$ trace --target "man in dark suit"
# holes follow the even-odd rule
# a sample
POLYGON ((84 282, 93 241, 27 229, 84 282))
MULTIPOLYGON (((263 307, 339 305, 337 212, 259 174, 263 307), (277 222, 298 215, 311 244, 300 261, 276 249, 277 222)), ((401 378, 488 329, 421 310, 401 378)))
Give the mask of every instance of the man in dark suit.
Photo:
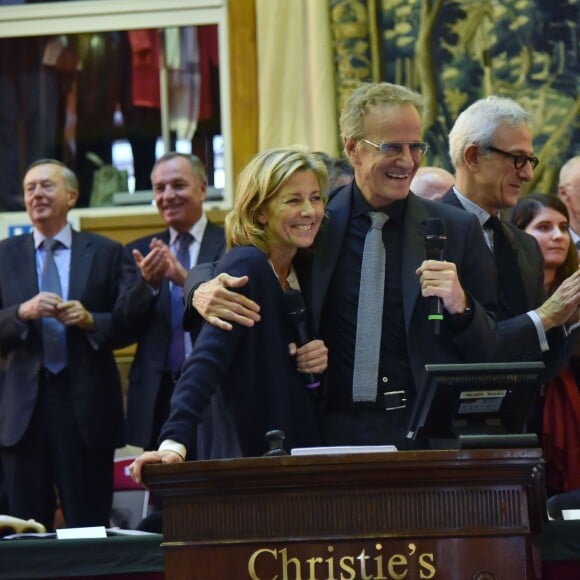
POLYGON ((130 370, 126 424, 127 443, 149 450, 157 448, 159 431, 168 416, 170 399, 184 359, 191 349, 191 337, 183 333, 182 325, 183 309, 182 289, 188 268, 198 263, 216 261, 225 251, 225 239, 223 229, 209 222, 203 211, 203 201, 206 195, 207 183, 205 168, 197 156, 171 152, 161 157, 154 165, 151 177, 157 208, 168 228, 161 232, 137 240, 128 245, 142 274, 135 288, 144 301, 142 305, 143 314, 134 329, 138 344, 136 354, 130 370), (178 259, 179 235, 190 235, 187 245, 187 262, 184 266, 178 259), (181 355, 171 356, 176 340, 182 349, 181 355), (177 292, 178 300, 172 302, 172 292, 177 292))
POLYGON ((514 206, 519 198, 523 185, 531 180, 538 159, 534 156, 529 114, 512 99, 491 96, 475 102, 460 114, 449 135, 450 157, 456 172, 456 184, 442 198, 443 203, 463 209, 476 216, 483 230, 488 246, 498 260, 498 343, 493 358, 500 361, 543 360, 546 366, 545 376, 549 378, 556 375, 569 356, 569 349, 575 339, 575 333, 569 339, 566 324, 575 321, 580 300, 580 272, 575 272, 549 299, 544 290, 543 256, 535 239, 505 219, 499 219, 494 232, 492 217, 501 218, 500 211, 514 206), (507 266, 501 263, 507 259, 507 266))
POLYGON ((44 160, 33 163, 24 177, 24 198, 28 214, 34 226, 33 233, 5 239, 0 244, 0 346, 6 360, 5 377, 0 389, 0 444, 11 515, 25 519, 33 518, 52 529, 56 502, 55 488, 59 494, 67 526, 108 525, 112 501, 114 449, 123 444, 123 412, 121 384, 113 350, 125 344, 124 298, 135 275, 131 257, 120 244, 98 235, 73 230, 67 220, 68 212, 78 200, 78 183, 74 174, 59 161, 44 160), (49 328, 61 348, 49 349, 49 328), (49 289, 47 271, 52 271, 51 281, 60 286, 60 291, 49 289))
MULTIPOLYGON (((494 342, 494 323, 487 311, 495 309, 495 286, 489 283, 492 269, 480 228, 473 217, 440 204, 419 198, 410 193, 410 183, 427 148, 421 140, 422 97, 404 88, 386 83, 361 85, 348 100, 341 115, 341 128, 345 151, 354 169, 355 177, 352 183, 334 191, 328 204, 328 221, 319 233, 312 259, 312 287, 303 289, 308 298, 313 335, 323 339, 329 350, 324 421, 325 443, 334 445, 391 443, 405 449, 416 445, 405 437, 413 401, 417 392, 425 383, 425 363, 484 361, 494 342), (381 326, 377 394, 373 402, 360 404, 353 401, 357 314, 364 242, 372 212, 385 212, 389 218, 381 232, 386 254, 386 284, 383 292, 377 289, 377 299, 383 301, 381 326), (428 218, 444 219, 448 239, 446 261, 426 260, 425 228, 428 218), (434 335, 426 297, 439 296, 445 309, 439 336, 434 335)), ((258 307, 226 288, 245 284, 245 278, 231 278, 224 274, 207 286, 195 293, 195 304, 221 328, 230 328, 226 319, 251 326, 259 320, 258 307)), ((185 295, 192 297, 197 280, 192 273, 185 295)), ((305 351, 296 362, 309 355, 305 351)))

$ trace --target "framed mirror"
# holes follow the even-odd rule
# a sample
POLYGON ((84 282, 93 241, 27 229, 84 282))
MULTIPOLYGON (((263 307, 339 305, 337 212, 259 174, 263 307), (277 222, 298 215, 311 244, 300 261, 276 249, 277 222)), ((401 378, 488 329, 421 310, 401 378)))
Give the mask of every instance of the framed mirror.
POLYGON ((0 0, 0 160, 0 171, 6 186, 0 196, 0 212, 21 210, 21 178, 26 165, 40 157, 54 157, 62 160, 77 172, 80 183, 80 208, 97 207, 113 215, 123 213, 130 206, 141 209, 151 205, 149 174, 156 157, 171 149, 195 153, 206 163, 209 186, 207 209, 230 209, 233 197, 227 14, 226 0, 100 0, 37 2, 0 0))

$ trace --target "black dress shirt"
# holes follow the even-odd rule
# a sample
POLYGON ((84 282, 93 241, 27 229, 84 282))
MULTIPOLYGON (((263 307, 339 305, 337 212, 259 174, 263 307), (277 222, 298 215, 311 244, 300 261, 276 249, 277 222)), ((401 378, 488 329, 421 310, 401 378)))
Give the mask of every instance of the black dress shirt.
MULTIPOLYGON (((327 374, 327 405, 329 410, 343 410, 351 406, 358 301, 362 259, 365 238, 371 222, 368 213, 373 210, 355 185, 351 216, 340 256, 334 271, 331 286, 325 302, 321 326, 321 335, 329 350, 329 362, 327 374)), ((383 229, 383 239, 386 250, 386 271, 384 295, 376 297, 384 300, 382 324, 381 353, 379 367, 378 392, 402 389, 410 390, 413 384, 407 349, 401 289, 403 220, 407 199, 392 203, 384 210, 390 217, 383 229)))

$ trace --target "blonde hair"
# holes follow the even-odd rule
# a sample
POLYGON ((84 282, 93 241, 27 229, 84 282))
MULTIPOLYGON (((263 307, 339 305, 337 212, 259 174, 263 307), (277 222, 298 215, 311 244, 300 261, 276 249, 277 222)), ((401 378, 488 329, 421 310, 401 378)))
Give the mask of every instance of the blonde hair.
POLYGON ((234 207, 226 216, 225 221, 226 240, 228 249, 235 246, 248 245, 254 246, 268 253, 270 244, 268 230, 256 219, 259 213, 278 193, 296 171, 312 171, 317 178, 322 196, 326 197, 328 186, 328 178, 326 166, 319 156, 309 151, 306 147, 296 145, 288 147, 270 149, 256 155, 245 167, 239 175, 236 189, 234 207))
POLYGON ((410 105, 416 108, 421 117, 424 113, 424 100, 421 95, 403 86, 384 82, 378 83, 361 83, 348 98, 342 110, 340 117, 340 128, 342 139, 351 138, 359 139, 365 136, 365 117, 372 108, 381 105, 410 105))

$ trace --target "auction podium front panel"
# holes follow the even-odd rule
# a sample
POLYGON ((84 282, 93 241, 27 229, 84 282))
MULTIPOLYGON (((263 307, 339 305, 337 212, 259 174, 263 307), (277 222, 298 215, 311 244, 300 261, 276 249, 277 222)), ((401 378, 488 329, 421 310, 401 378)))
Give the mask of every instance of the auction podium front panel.
POLYGON ((217 580, 229 579, 276 580, 403 580, 425 579, 460 580, 512 580, 541 578, 538 538, 546 514, 542 455, 539 449, 404 452, 307 456, 289 456, 191 462, 175 465, 153 465, 145 467, 144 480, 151 490, 162 497, 166 578, 217 580))

